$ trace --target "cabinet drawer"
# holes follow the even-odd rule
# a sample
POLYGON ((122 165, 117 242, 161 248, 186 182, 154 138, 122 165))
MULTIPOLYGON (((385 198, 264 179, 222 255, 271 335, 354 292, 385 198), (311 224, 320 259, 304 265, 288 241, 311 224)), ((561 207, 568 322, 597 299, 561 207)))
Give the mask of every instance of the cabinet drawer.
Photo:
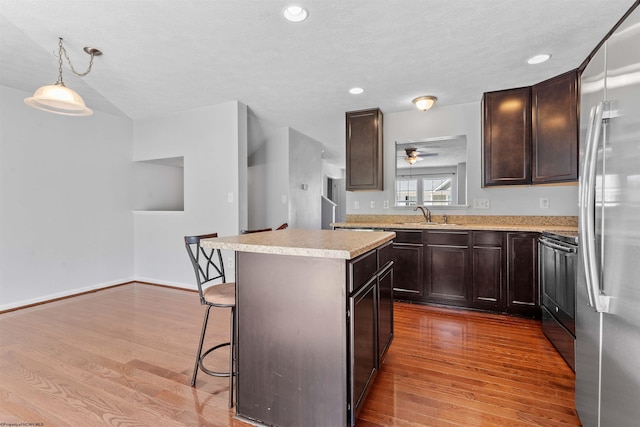
POLYGON ((430 245, 457 246, 468 246, 469 244, 468 240, 469 234, 468 232, 426 232, 427 243, 430 245))
POLYGON ((502 240, 503 238, 503 233, 494 231, 477 231, 473 233, 473 246, 503 246, 502 240))
POLYGON ((393 259, 393 241, 391 241, 382 246, 378 248, 378 267, 382 268, 389 262, 393 259))
POLYGON ((377 250, 373 250, 363 255, 350 262, 350 270, 349 293, 353 292, 369 281, 374 276, 377 271, 377 260, 378 262, 377 250))
POLYGON ((390 230, 396 232, 396 237, 394 240, 395 243, 411 243, 422 244, 422 231, 416 230, 390 230))

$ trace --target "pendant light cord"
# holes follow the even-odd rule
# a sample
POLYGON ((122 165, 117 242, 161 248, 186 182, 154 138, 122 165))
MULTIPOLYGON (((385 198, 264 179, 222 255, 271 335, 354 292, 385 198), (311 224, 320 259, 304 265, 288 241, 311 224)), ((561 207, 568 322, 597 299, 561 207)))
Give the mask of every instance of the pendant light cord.
POLYGON ((59 70, 58 80, 55 84, 64 85, 62 78, 62 63, 63 65, 62 55, 64 55, 73 73, 81 77, 86 76, 91 71, 95 54, 92 49, 89 53, 91 58, 89 64, 88 68, 85 72, 81 73, 77 72, 73 66, 71 62, 68 54, 66 50, 63 45, 63 39, 59 36, 58 64, 59 65, 58 72, 59 70))

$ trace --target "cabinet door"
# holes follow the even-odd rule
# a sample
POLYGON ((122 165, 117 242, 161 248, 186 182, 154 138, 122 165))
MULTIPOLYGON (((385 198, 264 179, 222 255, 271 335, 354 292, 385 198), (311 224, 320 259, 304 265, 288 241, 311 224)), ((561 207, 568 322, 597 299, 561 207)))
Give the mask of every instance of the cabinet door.
POLYGON ((383 190, 383 159, 382 114, 379 109, 366 110, 350 112, 346 112, 346 191, 371 190, 383 190))
POLYGON ((350 350, 351 384, 350 395, 351 409, 351 426, 355 423, 361 404, 364 400, 369 386, 375 375, 378 364, 376 313, 377 302, 376 293, 376 280, 375 275, 370 282, 359 290, 350 300, 350 326, 351 346, 350 350))
POLYGON ((472 280, 472 302, 474 307, 492 310, 501 310, 504 305, 502 288, 504 283, 503 274, 505 264, 503 244, 503 233, 494 231, 473 231, 472 280))
POLYGON ((507 233, 507 295, 506 312, 513 313, 539 318, 540 316, 539 297, 539 291, 537 277, 537 243, 538 233, 507 233))
POLYGON ((531 102, 530 87, 485 93, 483 97, 483 186, 488 186, 514 184, 531 184, 531 102))
POLYGON ((380 366, 393 337, 393 295, 394 273, 393 266, 390 266, 379 274, 378 281, 378 346, 379 362, 378 367, 380 366))
POLYGON ((469 306, 470 300, 470 273, 468 237, 468 232, 427 232, 427 245, 425 255, 425 301, 462 306, 469 306))
POLYGON ((548 183, 572 181, 578 181, 578 155, 577 88, 577 72, 575 70, 532 86, 532 183, 548 183))
POLYGON ((393 291, 395 299, 421 300, 424 295, 423 270, 424 257, 423 254, 423 244, 394 243, 393 247, 394 271, 394 286, 393 291))

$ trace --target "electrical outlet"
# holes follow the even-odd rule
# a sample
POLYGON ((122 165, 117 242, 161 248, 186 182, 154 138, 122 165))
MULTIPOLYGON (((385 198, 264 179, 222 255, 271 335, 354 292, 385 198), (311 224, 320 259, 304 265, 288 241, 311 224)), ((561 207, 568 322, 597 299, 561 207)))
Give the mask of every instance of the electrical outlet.
POLYGON ((384 200, 383 204, 383 208, 385 209, 389 209, 389 200, 384 200))
POLYGON ((489 209, 490 207, 490 200, 488 199, 474 199, 473 201, 473 205, 474 209, 489 209))
POLYGON ((360 209, 360 205, 359 201, 354 201, 354 209, 360 209))
POLYGON ((371 202, 370 200, 370 207, 371 209, 375 209, 376 205, 376 202, 372 200, 371 202))
POLYGON ((539 200, 539 204, 540 208, 545 209, 549 208, 549 199, 547 198, 540 198, 539 200))
POLYGON ((287 202, 287 197, 286 195, 282 195, 281 198, 281 202, 282 204, 286 204, 287 202))
POLYGON ((233 192, 229 192, 228 195, 227 199, 228 203, 233 203, 234 198, 233 196, 233 192))

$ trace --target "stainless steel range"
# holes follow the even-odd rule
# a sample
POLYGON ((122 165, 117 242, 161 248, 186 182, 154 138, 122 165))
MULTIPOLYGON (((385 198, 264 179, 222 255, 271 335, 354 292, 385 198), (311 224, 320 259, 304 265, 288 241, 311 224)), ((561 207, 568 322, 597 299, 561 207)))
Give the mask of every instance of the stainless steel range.
POLYGON ((572 369, 575 371, 575 305, 578 238, 577 233, 553 233, 545 232, 540 236, 538 248, 539 254, 539 273, 542 307, 542 326, 545 334, 572 369))

